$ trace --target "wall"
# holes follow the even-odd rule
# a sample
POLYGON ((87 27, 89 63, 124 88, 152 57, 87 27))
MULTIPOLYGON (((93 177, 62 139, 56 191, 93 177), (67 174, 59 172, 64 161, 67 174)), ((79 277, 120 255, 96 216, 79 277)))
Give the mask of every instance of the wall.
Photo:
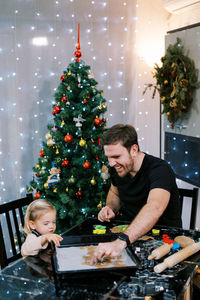
MULTIPOLYGON (((171 43, 175 43, 177 36, 181 38, 185 47, 188 51, 188 56, 194 59, 196 68, 200 71, 200 56, 199 52, 200 42, 200 27, 195 27, 190 29, 180 31, 166 35, 166 48, 171 43)), ((188 117, 181 123, 187 127, 184 129, 175 128, 174 130, 171 129, 169 124, 165 118, 163 131, 173 132, 185 135, 200 137, 200 130, 199 132, 200 124, 200 120, 199 116, 200 110, 200 89, 198 89, 195 94, 194 101, 188 116, 188 117)), ((200 5, 199 1, 194 5, 190 6, 175 13, 169 15, 168 22, 168 30, 173 30, 194 24, 199 23, 200 21, 200 5)), ((187 220, 187 217, 190 212, 190 204, 185 202, 183 209, 183 224, 185 228, 188 228, 189 224, 187 220)), ((199 194, 197 214, 197 218, 196 227, 200 229, 200 194, 199 194)), ((177 182, 179 187, 188 188, 193 188, 193 185, 178 179, 177 182)), ((162 149, 164 149, 164 141, 162 138, 162 149)), ((199 81, 200 79, 200 73, 199 75, 199 81)), ((164 139, 164 133, 163 136, 164 139)))

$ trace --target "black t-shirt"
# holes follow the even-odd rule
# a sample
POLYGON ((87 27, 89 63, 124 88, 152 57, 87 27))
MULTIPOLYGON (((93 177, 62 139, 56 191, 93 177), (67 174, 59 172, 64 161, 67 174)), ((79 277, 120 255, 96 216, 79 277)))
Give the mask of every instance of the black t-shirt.
POLYGON ((128 174, 122 178, 118 175, 115 169, 111 167, 110 171, 112 182, 112 184, 118 188, 119 197, 124 207, 125 214, 127 215, 128 220, 133 220, 140 210, 146 203, 150 190, 157 188, 161 188, 166 190, 170 192, 170 200, 168 205, 162 216, 160 218, 157 224, 161 225, 177 227, 182 227, 179 196, 174 173, 171 168, 167 163, 167 162, 159 158, 154 157, 145 153, 145 155, 141 167, 134 177, 132 177, 128 174))

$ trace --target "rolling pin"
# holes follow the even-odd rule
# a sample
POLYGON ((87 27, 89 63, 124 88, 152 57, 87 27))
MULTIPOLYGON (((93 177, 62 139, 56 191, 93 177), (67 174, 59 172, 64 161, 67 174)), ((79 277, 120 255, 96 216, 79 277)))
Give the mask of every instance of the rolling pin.
POLYGON ((168 253, 169 253, 171 249, 173 246, 173 244, 163 244, 163 245, 153 250, 151 254, 148 256, 148 260, 157 259, 155 260, 159 259, 164 256, 168 253))
POLYGON ((154 271, 157 273, 161 273, 163 271, 167 268, 170 268, 182 261, 188 257, 194 254, 200 250, 200 242, 196 243, 194 243, 189 245, 183 249, 176 253, 164 259, 163 263, 161 263, 157 265, 154 267, 154 271))
POLYGON ((174 242, 179 244, 182 248, 184 248, 189 245, 195 243, 195 241, 191 238, 187 236, 177 236, 176 238, 175 236, 174 242))

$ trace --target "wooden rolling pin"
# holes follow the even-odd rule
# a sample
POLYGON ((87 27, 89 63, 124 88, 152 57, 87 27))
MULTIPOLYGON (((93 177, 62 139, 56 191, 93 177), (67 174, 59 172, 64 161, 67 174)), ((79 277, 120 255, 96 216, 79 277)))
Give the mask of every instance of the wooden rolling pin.
POLYGON ((163 244, 163 245, 153 250, 151 254, 148 256, 148 260, 157 259, 155 260, 159 259, 164 256, 168 253, 169 253, 171 249, 173 246, 173 244, 163 244))
POLYGON ((175 236, 174 242, 179 244, 182 248, 184 248, 189 245, 195 243, 195 241, 191 238, 187 236, 177 236, 176 238, 175 236))
POLYGON ((161 263, 157 265, 154 267, 154 271, 157 273, 161 273, 163 271, 167 268, 170 268, 182 261, 190 256, 194 254, 200 250, 200 242, 196 243, 194 243, 189 245, 183 249, 176 253, 164 259, 163 263, 161 263))

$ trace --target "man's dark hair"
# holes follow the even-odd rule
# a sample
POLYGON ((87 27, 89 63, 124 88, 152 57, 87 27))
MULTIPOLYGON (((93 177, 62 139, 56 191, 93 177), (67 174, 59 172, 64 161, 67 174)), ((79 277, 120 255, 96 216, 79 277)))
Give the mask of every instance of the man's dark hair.
POLYGON ((130 125, 117 124, 113 126, 105 131, 102 137, 102 143, 103 147, 105 145, 115 144, 119 142, 129 151, 130 151, 132 145, 136 144, 137 146, 138 144, 138 149, 139 149, 137 133, 134 127, 130 125))

